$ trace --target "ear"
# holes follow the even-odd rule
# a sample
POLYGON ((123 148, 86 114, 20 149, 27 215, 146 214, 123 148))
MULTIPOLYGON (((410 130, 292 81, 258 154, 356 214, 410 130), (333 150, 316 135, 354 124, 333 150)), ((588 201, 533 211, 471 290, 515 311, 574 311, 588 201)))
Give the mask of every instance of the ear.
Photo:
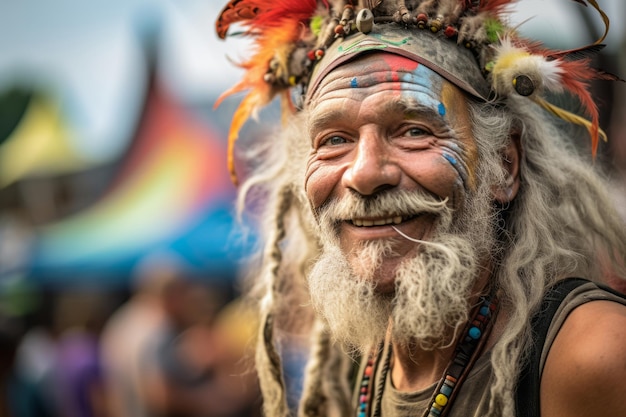
POLYGON ((521 152, 520 137, 519 133, 511 133, 509 142, 503 150, 501 154, 501 163, 506 173, 505 183, 494 187, 492 191, 494 199, 500 203, 505 204, 511 202, 518 193, 520 184, 519 171, 521 152))

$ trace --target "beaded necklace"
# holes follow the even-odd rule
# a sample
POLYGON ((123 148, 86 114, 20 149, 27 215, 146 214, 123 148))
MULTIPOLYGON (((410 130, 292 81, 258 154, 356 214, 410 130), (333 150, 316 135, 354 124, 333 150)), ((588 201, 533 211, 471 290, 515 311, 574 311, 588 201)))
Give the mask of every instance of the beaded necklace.
MULTIPOLYGON (((426 409, 423 417, 445 417, 449 411, 452 403, 459 391, 462 384, 478 358, 492 328, 497 308, 497 298, 483 297, 482 302, 465 328, 463 333, 465 336, 460 339, 455 349, 454 356, 445 371, 432 396, 430 408, 426 409)), ((373 400, 372 395, 371 384, 375 377, 379 353, 373 353, 369 357, 363 372, 359 394, 359 401, 356 417, 366 417, 370 415, 373 400)), ((382 386, 386 380, 389 367, 387 366, 381 370, 380 386, 376 388, 376 409, 380 414, 382 397, 382 386)), ((388 357, 392 350, 390 346, 388 357)), ((389 356, 385 362, 389 363, 389 356)), ((379 348, 377 352, 383 351, 379 348)))

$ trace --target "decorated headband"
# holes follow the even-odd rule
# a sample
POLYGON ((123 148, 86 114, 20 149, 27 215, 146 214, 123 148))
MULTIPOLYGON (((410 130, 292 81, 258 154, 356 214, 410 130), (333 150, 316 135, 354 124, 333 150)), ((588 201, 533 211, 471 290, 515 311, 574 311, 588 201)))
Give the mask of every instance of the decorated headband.
POLYGON ((516 0, 231 0, 222 11, 216 23, 217 35, 224 40, 232 24, 239 23, 246 29, 241 34, 255 38, 256 50, 250 59, 239 64, 246 71, 242 80, 219 97, 216 106, 226 97, 238 92, 249 90, 234 114, 228 138, 228 164, 233 182, 237 184, 233 158, 234 144, 245 121, 277 96, 281 96, 283 114, 295 112, 312 93, 321 79, 334 68, 366 52, 380 50, 405 56, 430 68, 471 95, 483 101, 516 96, 531 100, 558 117, 587 128, 591 137, 593 158, 596 154, 599 138, 606 140, 606 135, 599 127, 598 109, 589 91, 589 82, 594 79, 620 80, 615 76, 590 67, 590 56, 603 48, 602 43, 608 33, 609 19, 595 0, 572 0, 584 6, 590 5, 599 12, 605 24, 604 34, 591 45, 564 51, 548 50, 536 42, 521 38, 514 29, 504 23, 505 10, 516 0), (542 97, 545 92, 560 93, 567 92, 578 98, 589 119, 555 106, 542 97))

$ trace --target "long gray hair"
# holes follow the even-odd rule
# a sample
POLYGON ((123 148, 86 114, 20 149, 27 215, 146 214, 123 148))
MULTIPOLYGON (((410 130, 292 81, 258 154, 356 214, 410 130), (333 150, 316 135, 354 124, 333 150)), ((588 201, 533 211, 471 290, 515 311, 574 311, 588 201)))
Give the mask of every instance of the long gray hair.
MULTIPOLYGON (((501 157, 514 132, 519 137, 522 153, 520 164, 521 187, 511 205, 493 209, 499 219, 500 253, 493 255, 499 262, 493 285, 500 289, 502 305, 510 314, 507 328, 493 349, 491 355, 495 376, 491 389, 491 415, 515 416, 513 388, 530 340, 529 319, 541 300, 545 287, 560 279, 575 275, 603 282, 608 275, 625 279, 626 236, 623 223, 612 204, 607 187, 608 181, 596 170, 587 153, 579 151, 586 136, 570 138, 564 129, 533 105, 510 98, 508 103, 469 103, 474 132, 479 148, 479 162, 501 157)), ((267 416, 282 417, 290 414, 280 355, 280 336, 290 335, 297 329, 308 329, 313 340, 299 416, 348 415, 350 406, 349 369, 354 359, 334 345, 328 331, 311 311, 305 278, 308 269, 319 252, 319 242, 311 212, 303 189, 305 161, 309 151, 305 110, 292 118, 280 133, 267 138, 262 147, 250 151, 249 160, 264 160, 244 182, 239 193, 239 210, 251 207, 260 220, 260 228, 265 239, 256 260, 259 264, 251 268, 253 287, 251 293, 258 302, 261 320, 256 357, 256 363, 264 398, 264 411, 267 416)), ((502 177, 489 172, 478 172, 497 181, 502 177)))

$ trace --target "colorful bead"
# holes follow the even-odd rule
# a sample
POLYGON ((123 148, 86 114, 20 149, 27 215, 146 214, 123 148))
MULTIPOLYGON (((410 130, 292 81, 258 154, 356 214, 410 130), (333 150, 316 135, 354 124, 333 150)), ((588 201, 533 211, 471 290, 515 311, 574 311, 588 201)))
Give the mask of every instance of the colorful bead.
POLYGON ((367 407, 369 396, 369 392, 370 382, 373 371, 374 358, 370 357, 365 367, 364 372, 361 383, 361 387, 360 391, 359 402, 357 417, 367 417, 367 407))
POLYGON ((430 27, 431 32, 435 33, 442 29, 442 22, 438 19, 436 19, 432 21, 431 20, 430 27))
POLYGON ((474 340, 475 340, 479 339, 482 333, 480 329, 477 327, 472 327, 469 331, 469 336, 474 340))
POLYGON ((438 394, 435 398, 435 402, 442 407, 444 407, 447 405, 448 401, 448 397, 442 394, 438 394))
MULTIPOLYGON (((474 317, 468 324, 465 337, 460 341, 456 348, 455 355, 446 372, 445 376, 439 386, 435 396, 431 401, 428 417, 439 417, 442 415, 444 408, 451 406, 451 398, 458 383, 458 379, 464 376, 468 370, 468 365, 472 358, 476 355, 480 353, 478 339, 482 337, 483 333, 487 328, 491 318, 496 309, 496 303, 485 300, 483 306, 476 312, 474 317)), ((359 405, 357 411, 357 417, 367 417, 368 411, 368 404, 371 396, 370 387, 374 370, 374 358, 370 358, 363 371, 359 400, 359 405)), ((517 79, 513 81, 514 85, 519 81, 517 79)), ((384 372, 382 378, 386 378, 384 372)))
POLYGON ((452 384, 451 385, 453 388, 455 384, 456 386, 457 380, 457 379, 450 375, 446 375, 446 383, 452 384))
POLYGON ((420 13, 417 17, 417 22, 418 28, 423 29, 425 28, 428 21, 428 16, 424 13, 420 13))
POLYGON ((449 38, 451 38, 457 35, 458 33, 458 29, 451 25, 449 25, 445 28, 444 32, 445 36, 449 38))

